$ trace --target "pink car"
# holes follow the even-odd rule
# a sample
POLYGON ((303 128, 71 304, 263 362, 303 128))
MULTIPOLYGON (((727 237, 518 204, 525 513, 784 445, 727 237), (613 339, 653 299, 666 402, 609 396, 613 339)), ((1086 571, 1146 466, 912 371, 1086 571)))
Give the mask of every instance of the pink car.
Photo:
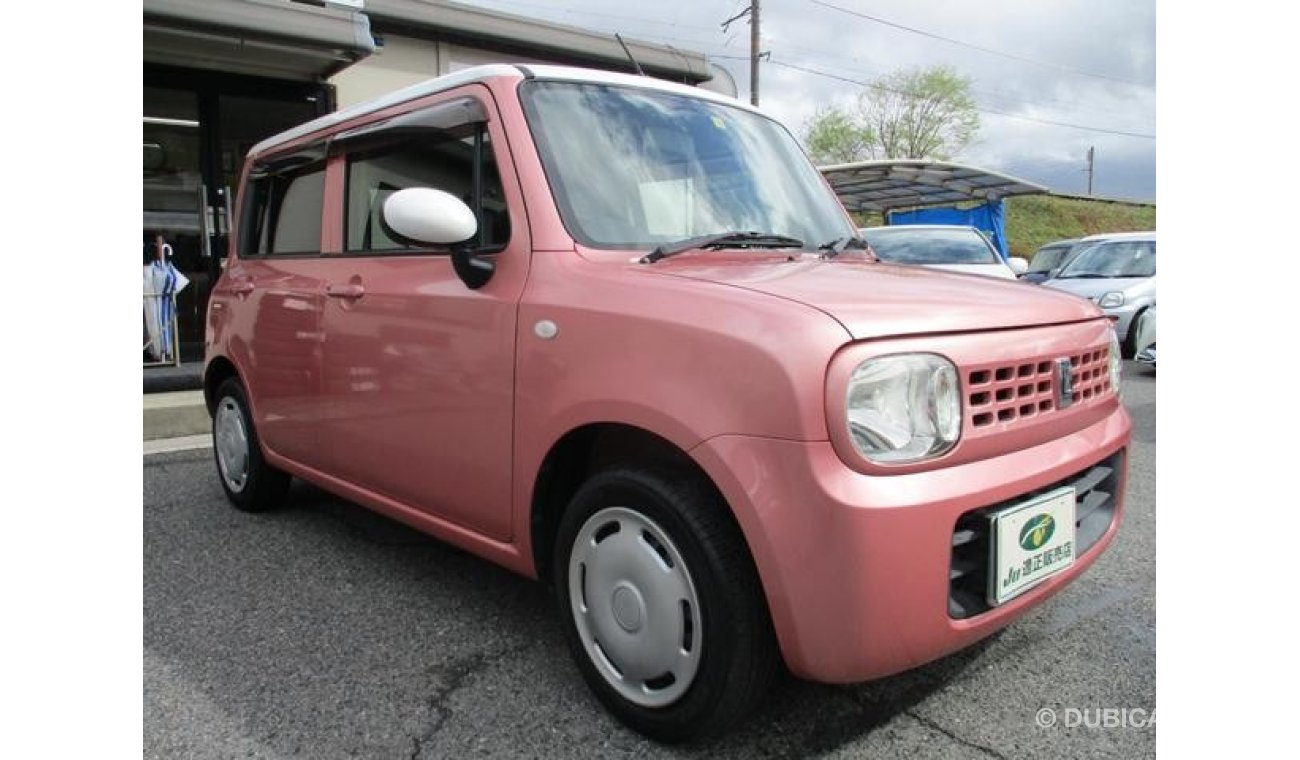
POLYGON ((260 512, 282 500, 290 477, 298 477, 551 586, 577 667, 600 700, 627 725, 665 742, 721 731, 755 707, 783 663, 798 677, 837 684, 878 678, 926 663, 986 637, 1060 590, 1096 560, 1113 538, 1122 515, 1130 421, 1118 397, 1119 351, 1111 324, 1095 306, 1071 295, 980 277, 875 262, 833 194, 785 128, 741 102, 652 79, 557 67, 496 65, 464 70, 316 120, 256 145, 244 167, 229 258, 211 301, 207 324, 206 386, 221 484, 237 508, 260 512))

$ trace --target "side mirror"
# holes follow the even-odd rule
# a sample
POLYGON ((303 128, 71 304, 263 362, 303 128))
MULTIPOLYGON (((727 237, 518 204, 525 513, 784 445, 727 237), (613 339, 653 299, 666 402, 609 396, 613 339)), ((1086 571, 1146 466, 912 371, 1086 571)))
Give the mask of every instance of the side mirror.
POLYGON ((400 238, 421 244, 446 245, 463 242, 474 236, 477 231, 477 222, 471 209, 459 199, 448 193, 433 188, 415 187, 396 191, 384 202, 382 215, 385 225, 400 238))
POLYGON ((494 262, 476 255, 468 244, 478 232, 478 223, 473 211, 457 197, 435 188, 413 187, 394 192, 383 204, 382 221, 387 231, 396 239, 418 245, 452 246, 451 255, 455 272, 470 289, 478 289, 487 283, 495 269, 494 262))
POLYGON ((1027 272, 1029 267, 1029 263, 1026 259, 1019 257, 1010 257, 1008 260, 1008 264, 1014 274, 1018 276, 1027 272))

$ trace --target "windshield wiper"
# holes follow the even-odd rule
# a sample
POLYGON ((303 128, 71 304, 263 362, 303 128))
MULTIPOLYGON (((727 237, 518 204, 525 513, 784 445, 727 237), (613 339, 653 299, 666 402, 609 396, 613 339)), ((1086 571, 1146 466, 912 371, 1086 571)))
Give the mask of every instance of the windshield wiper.
POLYGON ((818 246, 818 250, 824 251, 821 257, 825 259, 833 258, 843 251, 848 249, 865 250, 870 250, 866 240, 858 236, 844 237, 838 238, 818 246))
POLYGON ((796 238, 775 234, 755 232, 730 232, 706 235, 660 245, 639 260, 643 264, 650 264, 660 260, 692 249, 713 248, 783 248, 790 247, 803 248, 804 242, 796 238))
POLYGON ((1090 279, 1109 278, 1112 276, 1099 273, 1080 273, 1078 274, 1059 275, 1057 279, 1090 279))

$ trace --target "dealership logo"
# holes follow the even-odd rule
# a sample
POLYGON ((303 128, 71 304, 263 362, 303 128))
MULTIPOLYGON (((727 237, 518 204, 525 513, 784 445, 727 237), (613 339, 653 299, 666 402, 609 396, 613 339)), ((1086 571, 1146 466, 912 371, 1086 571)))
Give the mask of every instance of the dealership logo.
POLYGON ((1046 513, 1042 513, 1030 519, 1020 531, 1019 542, 1020 547, 1027 551, 1032 551, 1042 547, 1049 541, 1054 532, 1055 525, 1052 516, 1046 513))
POLYGON ((1072 366, 1069 358, 1061 358, 1056 360, 1057 372, 1059 380, 1058 389, 1057 407, 1061 409, 1067 408, 1074 403, 1074 391, 1072 379, 1072 366))

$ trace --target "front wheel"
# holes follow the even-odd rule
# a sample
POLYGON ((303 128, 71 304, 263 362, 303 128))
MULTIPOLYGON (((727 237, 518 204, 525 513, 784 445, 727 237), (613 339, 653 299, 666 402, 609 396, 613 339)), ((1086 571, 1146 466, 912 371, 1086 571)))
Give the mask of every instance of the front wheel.
POLYGON ((1122 358, 1127 359, 1133 359, 1142 347, 1137 345, 1137 341, 1142 337, 1144 330, 1144 324, 1148 318, 1148 310, 1144 310, 1136 315, 1130 324, 1128 333, 1123 343, 1121 354, 1122 358))
POLYGON ((716 733, 740 720, 759 703, 775 674, 778 662, 775 640, 752 558, 727 507, 708 484, 691 475, 621 467, 595 476, 581 487, 564 514, 558 533, 555 569, 559 607, 569 645, 586 682, 610 711, 633 728, 657 740, 673 743, 716 733))

